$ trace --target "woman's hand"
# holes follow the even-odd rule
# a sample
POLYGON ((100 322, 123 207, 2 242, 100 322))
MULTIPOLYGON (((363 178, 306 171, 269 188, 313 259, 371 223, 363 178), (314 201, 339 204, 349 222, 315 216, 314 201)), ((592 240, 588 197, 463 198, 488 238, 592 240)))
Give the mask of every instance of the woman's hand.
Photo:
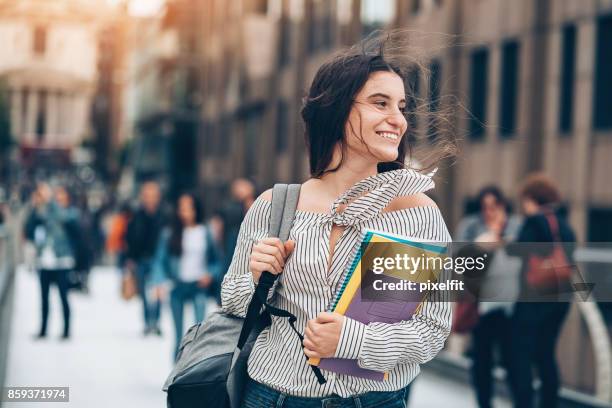
POLYGON ((314 319, 309 320, 306 327, 303 345, 305 354, 310 358, 328 358, 334 356, 339 341, 343 323, 344 316, 337 313, 322 312, 314 319))
POLYGON ((295 241, 289 240, 284 243, 278 238, 265 238, 254 245, 250 257, 249 268, 253 276, 254 283, 257 283, 262 273, 266 271, 276 275, 282 272, 287 258, 295 248, 295 241))

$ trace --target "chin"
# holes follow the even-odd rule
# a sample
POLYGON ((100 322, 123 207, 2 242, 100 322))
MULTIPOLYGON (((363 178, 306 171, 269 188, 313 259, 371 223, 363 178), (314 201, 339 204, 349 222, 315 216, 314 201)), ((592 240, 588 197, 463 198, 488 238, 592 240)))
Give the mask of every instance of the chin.
POLYGON ((398 156, 399 153, 397 148, 393 149, 389 149, 388 148, 384 149, 377 149, 373 152, 378 162, 392 162, 396 160, 397 160, 398 156))

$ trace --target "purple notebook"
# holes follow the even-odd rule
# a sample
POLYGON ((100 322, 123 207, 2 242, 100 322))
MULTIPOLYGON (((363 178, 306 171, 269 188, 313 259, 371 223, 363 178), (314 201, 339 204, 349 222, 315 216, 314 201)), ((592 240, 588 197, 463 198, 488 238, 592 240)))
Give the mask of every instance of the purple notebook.
MULTIPOLYGON (((392 323, 396 323, 410 319, 421 302, 425 294, 417 291, 403 292, 399 298, 384 302, 379 300, 375 301, 363 300, 361 290, 358 288, 345 314, 348 317, 365 324, 373 322, 392 323)), ((385 373, 373 370, 365 369, 358 366, 357 360, 350 359, 326 358, 320 361, 319 368, 342 374, 379 381, 383 381, 385 373)), ((387 277, 387 279, 400 281, 399 279, 387 277)))

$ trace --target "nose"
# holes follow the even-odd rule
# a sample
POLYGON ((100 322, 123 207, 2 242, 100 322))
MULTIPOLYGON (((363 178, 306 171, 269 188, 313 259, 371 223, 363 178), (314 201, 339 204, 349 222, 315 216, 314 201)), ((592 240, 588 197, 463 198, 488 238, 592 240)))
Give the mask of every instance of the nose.
POLYGON ((389 124, 402 130, 403 131, 407 127, 407 123, 406 119, 404 115, 399 108, 396 108, 391 114, 387 115, 387 119, 386 119, 389 124))

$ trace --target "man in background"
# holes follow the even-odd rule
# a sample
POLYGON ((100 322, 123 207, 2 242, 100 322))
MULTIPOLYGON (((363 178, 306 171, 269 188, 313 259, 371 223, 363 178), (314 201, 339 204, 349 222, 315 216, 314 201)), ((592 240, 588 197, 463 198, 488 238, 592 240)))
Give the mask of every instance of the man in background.
POLYGON ((223 273, 225 273, 229 267, 232 259, 240 227, 246 213, 255 200, 255 187, 253 183, 247 179, 240 178, 233 181, 231 185, 231 199, 221 211, 221 216, 223 227, 223 254, 224 258, 223 265, 223 273))
POLYGON ((159 297, 149 293, 153 260, 161 231, 164 225, 164 218, 161 208, 161 191, 158 183, 154 181, 148 181, 143 184, 140 190, 140 205, 134 216, 128 224, 126 239, 127 248, 126 255, 126 267, 135 273, 137 279, 138 291, 143 304, 144 330, 144 335, 154 334, 161 335, 159 323, 161 304, 159 297))

